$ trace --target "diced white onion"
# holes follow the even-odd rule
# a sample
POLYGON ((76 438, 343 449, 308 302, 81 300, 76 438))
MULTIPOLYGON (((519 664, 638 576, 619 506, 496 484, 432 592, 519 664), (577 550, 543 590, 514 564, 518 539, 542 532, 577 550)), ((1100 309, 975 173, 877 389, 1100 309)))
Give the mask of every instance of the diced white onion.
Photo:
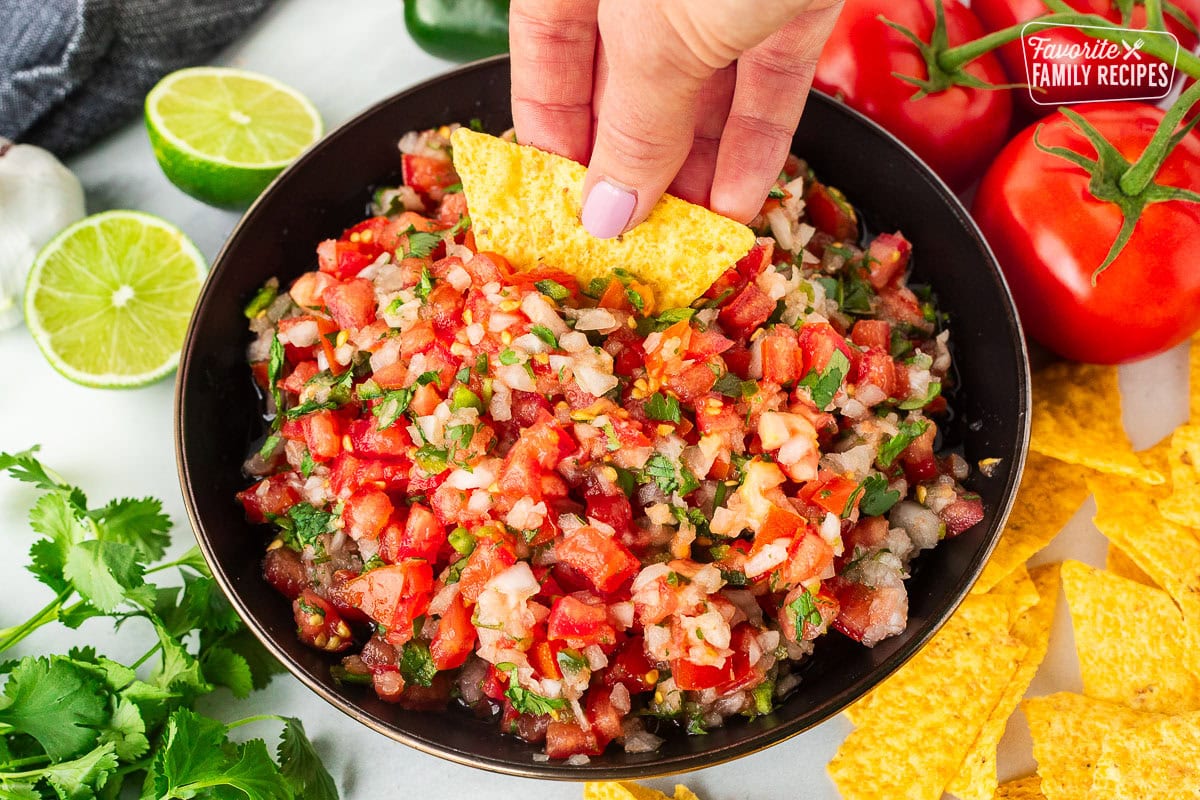
POLYGON ((579 331, 602 331, 615 328, 617 324, 614 316, 609 310, 600 308, 582 310, 577 319, 575 329, 579 331))
POLYGON ((497 378, 507 386, 520 391, 532 392, 536 390, 536 384, 523 365, 513 364, 515 365, 499 365, 495 370, 497 378))
POLYGON ((573 371, 576 379, 581 387, 589 393, 598 397, 603 395, 618 385, 620 380, 614 375, 605 373, 593 367, 577 363, 573 371))

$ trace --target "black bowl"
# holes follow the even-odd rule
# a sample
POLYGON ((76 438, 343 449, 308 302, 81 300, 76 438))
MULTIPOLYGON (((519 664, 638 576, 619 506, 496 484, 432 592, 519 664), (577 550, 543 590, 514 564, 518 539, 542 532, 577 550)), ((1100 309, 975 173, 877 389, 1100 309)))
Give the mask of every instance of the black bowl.
POLYGON ((497 133, 510 125, 508 60, 502 57, 463 67, 385 100, 329 134, 280 176, 247 213, 222 250, 203 289, 186 340, 176 388, 176 443, 180 478, 190 519, 214 575, 250 628, 299 679, 333 705, 377 731, 423 751, 465 764, 509 774, 562 779, 624 779, 696 769, 745 755, 786 739, 831 717, 889 675, 921 647, 957 607, 977 577, 1006 519, 1023 465, 1028 433, 1029 383, 1026 352, 1013 303, 986 243, 958 201, 914 154, 866 118, 823 95, 812 93, 793 147, 825 179, 844 191, 874 230, 902 230, 913 243, 915 280, 932 284, 949 319, 960 387, 953 397, 953 417, 945 432, 946 445, 960 448, 970 463, 989 456, 1001 459, 991 478, 975 472, 966 484, 981 495, 988 513, 981 524, 921 557, 909 582, 910 618, 907 631, 868 650, 836 633, 823 637, 804 669, 801 687, 771 715, 751 721, 737 719, 705 736, 672 735, 655 754, 625 754, 615 747, 583 766, 534 762, 535 747, 498 733, 495 726, 456 709, 438 713, 408 712, 377 699, 368 688, 338 685, 329 675, 336 658, 304 647, 296 638, 290 605, 262 579, 260 569, 265 543, 263 530, 247 523, 233 495, 246 485, 240 465, 263 426, 244 355, 248 337, 242 305, 267 278, 277 275, 284 284, 313 266, 315 244, 363 218, 370 187, 398 179, 397 138, 407 131, 476 118, 497 133))

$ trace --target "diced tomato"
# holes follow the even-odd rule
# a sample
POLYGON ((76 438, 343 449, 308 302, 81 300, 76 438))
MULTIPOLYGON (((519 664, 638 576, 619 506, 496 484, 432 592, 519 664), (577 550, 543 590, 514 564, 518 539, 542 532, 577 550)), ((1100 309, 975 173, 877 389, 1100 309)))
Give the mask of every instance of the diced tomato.
POLYGON ((296 599, 309 584, 307 570, 298 552, 288 547, 275 547, 268 551, 264 559, 263 570, 265 579, 278 591, 289 599, 296 599))
POLYGON ((984 518, 984 510, 981 499, 977 497, 969 497, 960 499, 947 505, 939 514, 945 524, 947 537, 953 537, 974 526, 984 518))
POLYGON ((598 686, 592 688, 588 691, 586 713, 593 734, 597 739, 599 744, 603 746, 622 735, 622 723, 624 715, 613 704, 611 699, 612 689, 606 686, 598 686))
POLYGON ((483 286, 490 282, 503 280, 513 273, 513 269, 509 261, 501 254, 489 251, 479 251, 465 266, 472 278, 473 284, 477 286, 483 286))
POLYGON ((321 242, 317 248, 319 268, 321 272, 327 273, 341 281, 356 277, 361 271, 375 261, 378 256, 378 248, 363 248, 359 244, 331 239, 321 242))
POLYGON ((620 535, 628 532, 633 528, 632 513, 632 508, 628 498, 623 494, 610 495, 592 493, 587 498, 587 516, 609 525, 620 535))
POLYGON ((762 355, 762 369, 763 379, 782 385, 789 384, 802 378, 803 358, 799 347, 797 333, 790 328, 776 325, 761 341, 762 355))
POLYGON ((735 267, 740 275, 748 281, 753 281, 771 264, 775 245, 775 239, 768 237, 758 237, 748 254, 735 263, 735 267))
POLYGON ((547 622, 547 637, 552 640, 561 640, 571 647, 581 649, 591 645, 610 646, 616 643, 616 632, 608 621, 605 604, 598 598, 585 592, 581 592, 559 598, 552 607, 547 622))
POLYGON ((622 543, 590 526, 585 526, 569 533, 555 547, 555 553, 559 561, 579 571, 601 593, 611 593, 633 577, 640 568, 640 562, 622 543))
POLYGON ((687 358, 706 359, 710 356, 719 355, 733 346, 733 342, 712 328, 701 330, 693 327, 685 352, 687 358))
POLYGON ((922 331, 932 331, 933 326, 925 317, 918 300, 913 292, 905 286, 889 285, 879 291, 878 296, 881 302, 879 312, 881 317, 895 324, 907 325, 922 331))
POLYGON ((791 510, 772 503, 768 509, 766 517, 763 523, 755 534, 751 553, 757 553, 766 544, 779 538, 792 536, 802 526, 806 524, 803 517, 791 510))
POLYGON ((403 533, 396 549, 394 559, 419 558, 432 562, 436 561, 440 551, 448 540, 448 531, 436 518, 430 509, 420 504, 414 503, 409 507, 403 533))
POLYGON ((451 336, 462 327, 462 314, 465 304, 463 295, 448 282, 439 282, 430 293, 426 301, 431 310, 431 316, 435 332, 443 336, 451 336))
POLYGON ((799 333, 798 342, 803 355, 804 373, 814 370, 819 373, 824 372, 836 350, 840 350, 849 362, 852 358, 852 350, 844 338, 827 322, 805 323, 799 333))
POLYGON ((750 656, 760 651, 757 641, 758 631, 750 624, 742 623, 734 628, 731 633, 730 648, 734 651, 729 660, 729 667, 733 677, 727 682, 715 688, 722 695, 751 688, 761 682, 764 676, 754 670, 750 656))
POLYGON ((391 500, 384 492, 376 490, 364 491, 360 490, 346 500, 342 516, 347 534, 356 541, 363 539, 376 539, 384 529, 393 511, 391 500))
POLYGON ((712 390, 718 375, 707 362, 697 362, 686 367, 680 372, 668 375, 666 381, 666 385, 682 402, 690 402, 712 390))
POLYGON ((685 659, 671 660, 671 672, 678 688, 685 690, 701 690, 714 688, 733 681, 735 676, 731 666, 727 663, 720 667, 709 665, 699 665, 685 659))
POLYGON ((300 499, 299 493, 287 479, 286 474, 278 474, 266 478, 237 494, 237 499, 242 503, 249 521, 256 524, 266 522, 268 517, 285 515, 290 508, 298 503, 300 499))
POLYGON ((485 585, 491 578, 513 565, 517 561, 511 546, 504 543, 479 541, 460 574, 460 594, 466 602, 473 604, 477 600, 485 585))
POLYGON ((828 584, 840 606, 833 627, 850 638, 867 646, 872 646, 880 640, 903 630, 907 620, 907 596, 902 581, 898 585, 872 586, 851 582, 838 577, 832 580, 828 584))
POLYGON ((745 342, 753 332, 763 324, 775 310, 776 302, 754 284, 748 284, 735 294, 719 312, 719 319, 726 330, 731 333, 740 341, 745 342))
POLYGON ((880 234, 871 243, 868 249, 870 273, 868 279, 872 286, 877 290, 895 282, 905 273, 912 250, 912 245, 898 232, 880 234))
MULTIPOLYGON (((540 422, 522 430, 518 439, 506 455, 500 470, 497 483, 502 494, 510 498, 529 496, 540 486, 540 476, 542 472, 554 468, 570 451, 573 442, 557 422, 544 416, 540 422)), ((536 501, 541 497, 532 497, 536 501)))
POLYGON ((657 674, 644 652, 644 641, 640 635, 626 641, 614 657, 610 657, 608 666, 602 676, 603 683, 610 686, 621 682, 632 694, 653 689, 657 681, 657 674))
POLYGON ((404 183, 434 201, 440 201, 444 195, 446 188, 460 181, 449 159, 421 155, 403 154, 401 158, 402 178, 404 183))
POLYGON ((400 424, 394 424, 382 430, 378 429, 377 419, 369 417, 350 422, 349 431, 354 452, 368 456, 380 458, 398 458, 407 456, 413 444, 405 426, 400 424))
POLYGON ((542 677, 557 680, 562 679, 562 673, 557 661, 557 654, 565 646, 560 642, 552 642, 544 640, 535 643, 528 652, 530 663, 542 677))
POLYGON ((891 326, 887 321, 870 319, 863 319, 855 322, 851 332, 851 340, 863 349, 877 348, 886 352, 890 350, 891 338, 891 326))
POLYGON ((306 382, 319 372, 316 362, 311 360, 306 360, 298 363, 295 368, 287 377, 280 381, 279 385, 286 391, 292 394, 299 394, 306 382))
POLYGON ((437 220, 445 226, 454 226, 468 213, 466 198, 464 192, 455 192, 445 195, 437 211, 437 220))
POLYGON ((435 666, 440 670, 455 669, 463 664, 472 651, 476 638, 476 628, 471 622, 471 613, 460 595, 456 595, 439 621, 437 630, 430 644, 430 652, 435 666))
POLYGON ((940 473, 936 459, 934 455, 933 446, 936 435, 936 425, 929 421, 926 430, 914 440, 900 453, 899 460, 903 464, 905 475, 912 484, 935 479, 940 473))
POLYGON ((420 416, 426 416, 432 414, 442 399, 438 393, 437 389, 432 383, 417 385, 413 395, 409 407, 413 414, 420 416))
MULTIPOLYGON (((830 513, 841 516, 848 513, 846 508, 851 498, 858 486, 856 482, 838 474, 822 470, 815 487, 811 481, 800 494, 801 498, 818 506, 830 513)), ((856 507, 860 497, 854 497, 854 507, 856 507)))
POLYGON ((872 347, 863 352, 857 361, 856 393, 860 395, 862 390, 868 386, 874 386, 882 391, 884 398, 893 396, 896 386, 896 370, 895 363, 887 350, 879 349, 872 347))
POLYGON ((816 533, 810 530, 806 534, 795 537, 789 549, 788 559, 778 572, 784 582, 791 585, 803 583, 816 578, 823 578, 832 575, 834 552, 831 546, 816 533))
POLYGON ((387 628, 387 640, 396 646, 405 643, 413 636, 413 621, 427 610, 433 581, 432 571, 428 562, 417 559, 407 559, 398 563, 384 566, 368 571, 350 583, 347 588, 348 597, 369 617, 387 628))
POLYGON ((322 462, 333 458, 342 452, 343 424, 342 419, 329 410, 318 410, 300 417, 300 422, 303 427, 304 437, 310 453, 315 461, 322 462))
POLYGON ((368 325, 375 320, 377 305, 374 292, 374 283, 359 277, 330 286, 323 295, 330 314, 339 327, 346 330, 355 331, 368 325))
POLYGON ((306 589, 292 602, 298 637, 305 645, 330 652, 342 652, 354 644, 350 629, 330 603, 310 589, 306 589))
POLYGON ((400 354, 403 361, 410 361, 415 354, 424 352, 437 340, 432 322, 425 320, 418 320, 406 329, 404 335, 401 339, 401 349, 400 354))
POLYGON ((287 291, 294 302, 301 307, 308 309, 319 309, 325 305, 324 294, 327 289, 337 283, 337 279, 325 272, 313 271, 302 274, 287 291))
POLYGON ((545 753, 548 757, 558 759, 564 759, 577 754, 593 756, 602 754, 604 747, 597 740, 593 733, 585 731, 578 723, 555 721, 549 724, 546 733, 545 753))
POLYGON ((858 240, 858 221, 854 209, 839 190, 816 181, 807 181, 805 193, 805 212, 809 220, 817 229, 830 235, 835 241, 852 242, 858 240))

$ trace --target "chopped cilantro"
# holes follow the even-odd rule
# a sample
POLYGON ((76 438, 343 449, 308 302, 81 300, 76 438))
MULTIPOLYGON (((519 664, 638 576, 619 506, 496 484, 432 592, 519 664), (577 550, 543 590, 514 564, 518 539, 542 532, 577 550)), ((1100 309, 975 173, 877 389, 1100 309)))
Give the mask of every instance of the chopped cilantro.
POLYGON ((748 585, 748 578, 743 571, 719 569, 722 578, 726 584, 732 587, 743 587, 748 585))
POLYGON ((469 383, 471 371, 470 367, 464 366, 458 370, 455 376, 455 381, 462 384, 466 384, 469 383))
POLYGON ((443 190, 445 194, 451 194, 460 193, 464 190, 461 181, 445 187, 443 190))
POLYGON ((625 294, 627 299, 630 303, 639 313, 643 313, 645 309, 645 301, 641 294, 635 290, 627 287, 625 290, 625 294))
POLYGON ((613 468, 617 474, 616 484, 626 496, 632 495, 636 485, 636 477, 633 471, 614 465, 613 468))
POLYGON ((521 359, 520 355, 514 350, 510 348, 507 348, 499 353, 498 359, 502 365, 514 365, 520 363, 521 359))
MULTIPOLYGON (((418 232, 411 225, 406 233, 407 239, 407 249, 402 258, 427 258, 443 238, 443 232, 418 232)), ((427 296, 427 290, 422 297, 427 296)))
POLYGON ((304 453, 301 459, 300 470, 304 478, 310 477, 315 467, 315 463, 313 459, 310 451, 306 448, 304 453))
POLYGON ((794 600, 787 604, 786 608, 793 616, 795 626, 798 636, 803 630, 803 623, 807 623, 814 628, 819 628, 823 623, 823 619, 814 596, 807 589, 794 600))
POLYGON ((271 428, 277 429, 281 422, 281 418, 283 402, 283 392, 278 382, 280 378, 285 361, 285 350, 277 335, 273 335, 272 339, 268 364, 268 383, 275 408, 275 417, 271 428))
POLYGON ((496 669, 509 674, 509 685, 504 694, 510 700, 514 709, 520 712, 536 716, 547 715, 560 710, 566 707, 566 701, 561 698, 550 698, 533 692, 519 685, 516 665, 509 662, 503 662, 496 665, 496 669))
POLYGON ((588 285, 583 291, 584 294, 595 299, 599 298, 606 290, 611 279, 598 277, 591 280, 588 285))
POLYGON ((587 667, 588 663, 579 652, 571 648, 564 648, 557 653, 556 658, 562 672, 578 673, 587 667))
POLYGON ((900 491, 888 491, 888 484, 884 475, 869 475, 860 485, 863 493, 859 506, 860 513, 865 516, 881 516, 891 509, 900 498, 900 491))
POLYGON ((920 398, 911 398, 901 403, 898 407, 903 410, 910 410, 922 408, 927 405, 940 395, 942 387, 940 380, 931 380, 929 384, 925 395, 920 398))
POLYGON ((742 380, 735 374, 731 372, 726 372, 718 378, 713 387, 714 391, 731 398, 737 398, 750 397, 757 393, 757 383, 752 380, 742 380))
POLYGON ((414 455, 416 463, 427 473, 431 475, 439 474, 447 468, 449 457, 449 451, 443 448, 438 448, 430 444, 425 444, 416 450, 414 455))
POLYGON ((644 408, 647 418, 676 423, 681 422, 681 414, 679 401, 674 397, 660 392, 656 392, 648 397, 644 408))
POLYGON ((287 515, 293 523, 292 532, 300 545, 313 545, 316 541, 318 536, 329 531, 334 514, 322 511, 309 503, 303 502, 294 505, 288 510, 287 515))
POLYGON ((395 423, 398 418, 407 411, 414 393, 413 387, 406 387, 401 389, 385 392, 382 396, 382 401, 373 407, 372 412, 377 420, 377 430, 385 430, 395 423))
POLYGON ((773 185, 768 193, 768 198, 783 200, 786 196, 782 188, 777 185, 773 185))
POLYGON ((758 715, 765 715, 770 714, 773 708, 774 681, 768 680, 759 684, 750 692, 754 702, 754 712, 758 715))
POLYGON ((426 300, 432 291, 434 280, 428 268, 423 268, 417 285, 414 290, 417 297, 422 300, 426 300))
POLYGON ((681 321, 691 319, 696 313, 694 308, 673 308, 667 309, 658 314, 655 320, 655 330, 661 330, 681 321))
POLYGON ((820 411, 824 411, 829 406, 848 373, 850 368, 850 361, 840 349, 835 349, 825 369, 819 373, 815 369, 808 372, 800 381, 798 385, 809 389, 814 403, 820 411))
POLYGON ((925 432, 929 424, 926 420, 900 422, 898 433, 887 440, 880 448, 877 458, 879 465, 885 469, 891 466, 894 461, 905 448, 925 432))
POLYGON ((260 458, 265 460, 271 457, 282 438, 274 432, 266 437, 258 453, 260 458))
POLYGON ((611 422, 607 420, 600 426, 607 438, 607 449, 611 452, 620 449, 620 442, 615 430, 611 422))
POLYGON ((899 359, 913 351, 913 343, 901 329, 897 328, 893 328, 890 337, 890 355, 895 359, 899 359))
POLYGON ((284 415, 288 420, 293 420, 310 413, 322 410, 331 410, 339 408, 341 404, 333 400, 328 400, 323 402, 309 401, 293 408, 287 410, 284 415))
POLYGON ((699 482, 695 475, 685 466, 681 465, 677 467, 671 460, 661 453, 655 453, 646 463, 643 469, 643 473, 648 479, 652 479, 663 493, 669 495, 673 492, 678 492, 681 496, 685 496, 699 487, 699 482))
POLYGON ((438 671, 433 661, 428 644, 418 640, 410 640, 404 645, 399 666, 401 674, 405 681, 426 687, 431 686, 434 677, 438 671))

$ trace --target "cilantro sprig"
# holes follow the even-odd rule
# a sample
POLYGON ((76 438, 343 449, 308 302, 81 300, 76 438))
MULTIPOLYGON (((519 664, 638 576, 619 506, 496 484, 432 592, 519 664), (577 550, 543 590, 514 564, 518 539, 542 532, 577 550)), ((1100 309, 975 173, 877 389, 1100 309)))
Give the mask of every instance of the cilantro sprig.
MULTIPOLYGON (((339 793, 297 720, 268 714, 226 724, 193 711, 196 699, 222 685, 239 698, 265 686, 280 667, 245 628, 220 591, 196 547, 164 563, 171 523, 157 498, 124 498, 91 508, 84 493, 40 462, 35 448, 14 454, 0 453, 0 470, 42 491, 29 513, 30 527, 38 536, 30 550, 29 572, 55 594, 51 601, 26 621, 0 631, 0 656, 46 625, 60 623, 73 629, 90 619, 108 617, 118 626, 139 618, 155 632, 156 644, 129 666, 106 657, 91 647, 72 649, 64 654, 30 655, 0 666, 5 677, 0 702, 0 797, 29 798, 119 797, 123 785, 141 786, 143 798, 245 797, 251 800, 335 799, 339 793), (230 741, 229 732, 241 725, 268 721, 284 724, 274 757, 259 738, 239 745, 230 741), (182 585, 158 585, 151 581, 170 569, 178 572, 182 585)), ((308 536, 320 522, 318 515, 301 510, 291 522, 308 536)))

